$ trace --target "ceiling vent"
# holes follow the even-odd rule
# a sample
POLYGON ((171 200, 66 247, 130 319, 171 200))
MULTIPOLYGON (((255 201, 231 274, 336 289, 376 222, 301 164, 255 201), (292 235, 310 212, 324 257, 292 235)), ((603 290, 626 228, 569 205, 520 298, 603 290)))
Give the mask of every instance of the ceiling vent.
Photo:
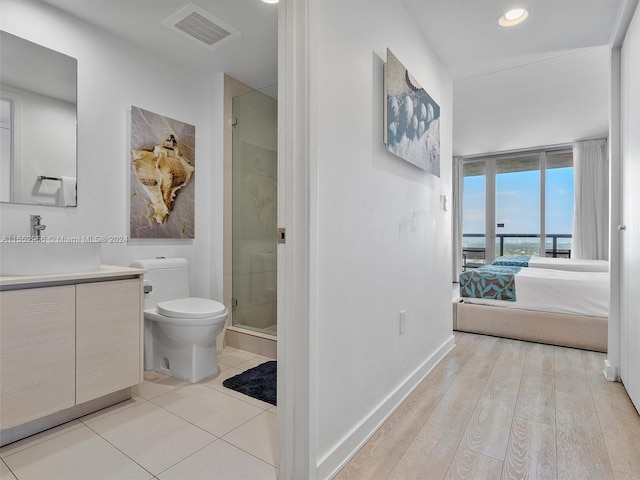
POLYGON ((241 35, 239 31, 224 22, 218 18, 195 4, 191 3, 164 21, 164 25, 210 49, 216 48, 241 35))

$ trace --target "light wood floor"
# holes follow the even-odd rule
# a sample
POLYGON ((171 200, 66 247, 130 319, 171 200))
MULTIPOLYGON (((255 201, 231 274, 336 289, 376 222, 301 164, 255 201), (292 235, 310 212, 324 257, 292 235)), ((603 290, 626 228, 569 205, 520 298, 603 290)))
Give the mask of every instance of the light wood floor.
POLYGON ((605 354, 465 333, 456 332, 456 348, 437 366, 335 478, 339 480, 356 479, 366 480, 513 479, 608 479, 625 480, 640 479, 640 419, 621 384, 606 381, 601 373, 605 354))

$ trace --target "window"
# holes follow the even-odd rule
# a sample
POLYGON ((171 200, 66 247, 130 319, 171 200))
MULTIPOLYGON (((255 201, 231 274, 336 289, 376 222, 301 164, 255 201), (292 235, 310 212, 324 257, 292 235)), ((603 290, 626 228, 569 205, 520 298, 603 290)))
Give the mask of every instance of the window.
POLYGON ((491 263, 495 257, 503 255, 532 255, 570 257, 573 216, 573 162, 571 149, 537 151, 470 159, 465 159, 463 170, 463 197, 462 202, 463 236, 463 268, 471 268, 483 263, 491 263))
POLYGON ((530 155, 501 158, 495 160, 496 167, 495 221, 496 242, 495 247, 495 256, 510 255, 530 255, 535 254, 539 251, 540 225, 540 184, 541 180, 539 155, 534 155, 530 155))
POLYGON ((547 154, 546 158, 545 189, 545 231, 546 235, 545 246, 545 252, 547 256, 562 257, 569 258, 571 250, 571 235, 573 224, 574 190, 573 157, 572 152, 555 152, 547 154))
POLYGON ((485 228, 486 222, 485 208, 486 196, 486 178, 484 162, 465 162, 463 166, 463 176, 464 180, 463 189, 464 194, 462 203, 463 225, 463 268, 469 268, 485 262, 486 242, 485 228))

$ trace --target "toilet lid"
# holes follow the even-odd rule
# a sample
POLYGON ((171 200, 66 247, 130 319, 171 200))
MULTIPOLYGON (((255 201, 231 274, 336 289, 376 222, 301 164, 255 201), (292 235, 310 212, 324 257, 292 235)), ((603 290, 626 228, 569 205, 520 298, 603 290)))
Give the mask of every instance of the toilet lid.
POLYGON ((161 302, 156 305, 157 312, 162 315, 173 318, 190 318, 192 319, 214 317, 222 314, 227 310, 222 303, 209 299, 193 297, 185 298, 161 302))

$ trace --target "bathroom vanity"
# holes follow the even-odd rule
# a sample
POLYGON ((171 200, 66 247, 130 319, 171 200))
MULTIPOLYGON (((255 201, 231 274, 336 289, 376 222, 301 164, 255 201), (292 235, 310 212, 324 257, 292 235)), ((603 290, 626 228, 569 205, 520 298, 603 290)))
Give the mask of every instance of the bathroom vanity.
POLYGON ((0 276, 0 446, 132 397, 131 386, 142 382, 142 311, 143 307, 142 276, 145 270, 103 265, 94 271, 50 275, 0 276))

